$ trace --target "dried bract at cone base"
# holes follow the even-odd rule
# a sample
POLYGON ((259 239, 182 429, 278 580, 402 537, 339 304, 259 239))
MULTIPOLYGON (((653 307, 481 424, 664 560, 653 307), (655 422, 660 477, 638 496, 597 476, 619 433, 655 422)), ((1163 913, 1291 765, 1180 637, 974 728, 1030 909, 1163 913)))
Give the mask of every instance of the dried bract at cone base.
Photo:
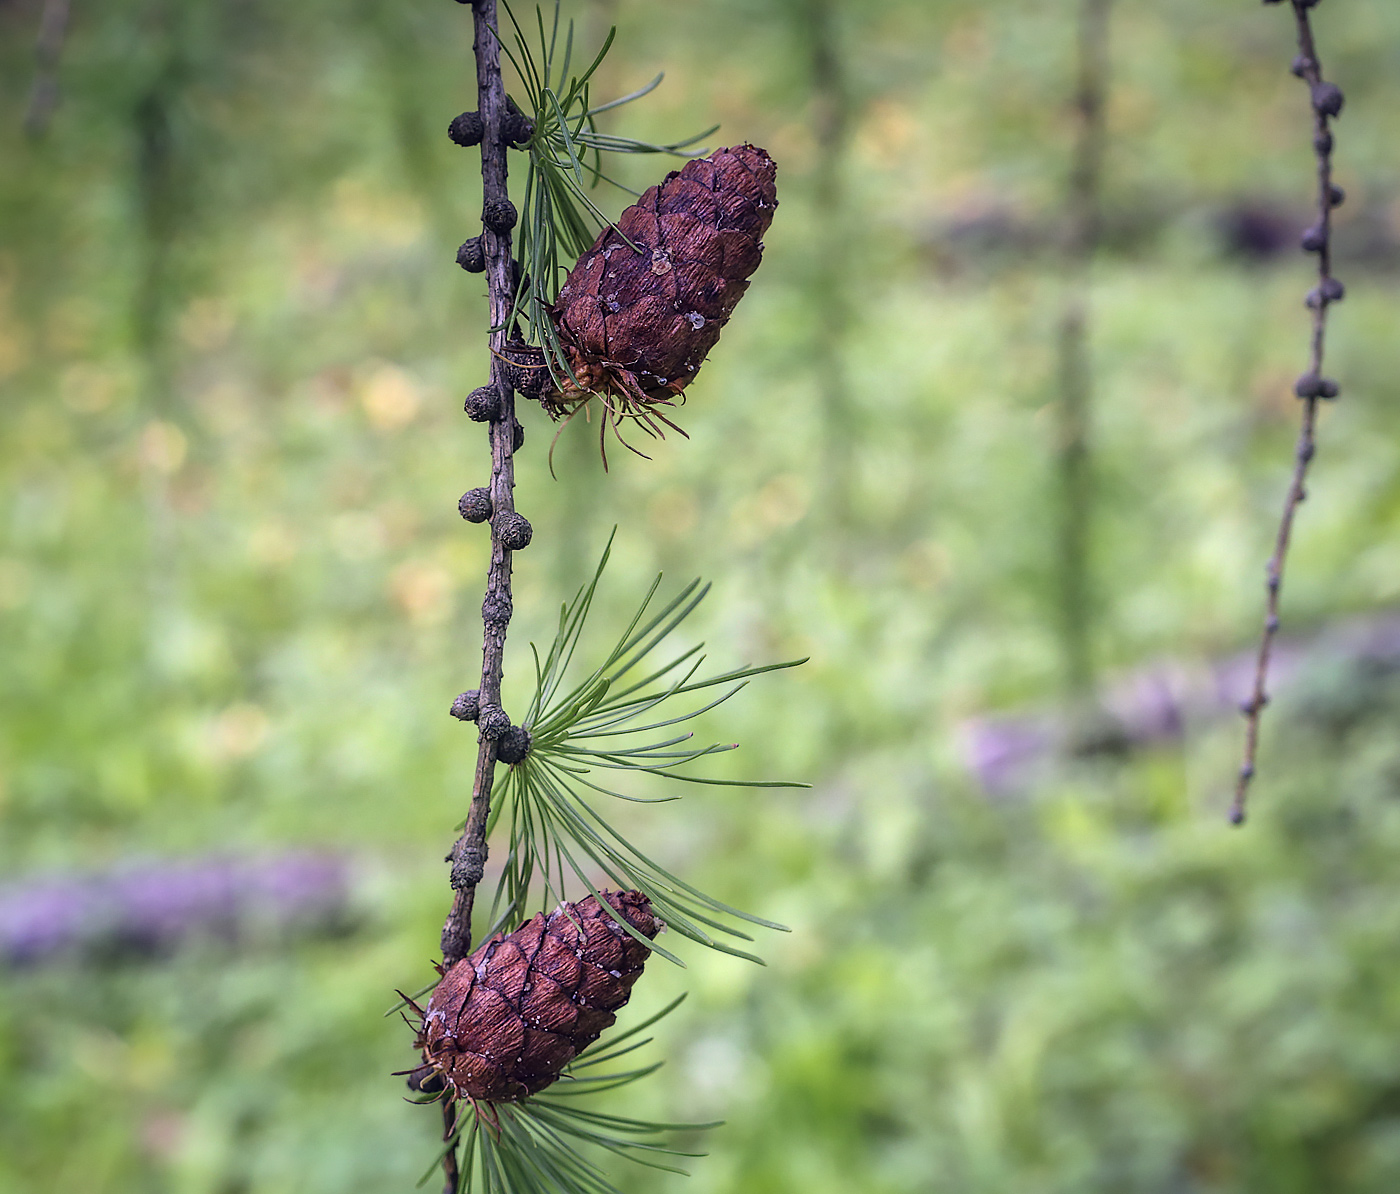
POLYGON ((605 228, 569 274, 552 311, 561 347, 574 375, 544 399, 556 417, 596 394, 602 396, 612 421, 630 415, 658 432, 648 417, 654 406, 671 402, 693 380, 762 260, 762 240, 776 209, 775 164, 764 150, 748 144, 719 150, 672 173, 623 212, 615 227, 605 228))
MULTIPOLYGON (((625 931, 592 896, 575 903, 563 903, 547 916, 543 912, 509 935, 496 935, 447 970, 428 1002, 417 1042, 427 1064, 446 1081, 449 1097, 495 1102, 519 1100, 552 1084, 566 1065, 615 1021, 615 1012, 625 1004, 651 950, 625 931)), ((652 939, 664 925, 653 914, 649 900, 638 891, 601 893, 613 910, 646 939, 652 939)))

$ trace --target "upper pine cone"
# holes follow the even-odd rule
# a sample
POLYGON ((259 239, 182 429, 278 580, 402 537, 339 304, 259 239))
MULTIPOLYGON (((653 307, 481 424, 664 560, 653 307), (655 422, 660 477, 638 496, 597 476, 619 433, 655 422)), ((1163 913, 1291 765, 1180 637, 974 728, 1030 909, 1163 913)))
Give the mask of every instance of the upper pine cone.
POLYGON ((762 240, 776 208, 775 163, 763 149, 748 144, 716 150, 708 158, 692 160, 621 213, 616 228, 606 227, 571 271, 552 309, 559 336, 582 390, 569 386, 552 400, 567 406, 594 390, 614 394, 625 403, 665 401, 680 393, 695 375, 744 292, 762 257, 762 240))
MULTIPOLYGON (((625 932, 591 896, 576 903, 563 903, 546 917, 543 912, 507 936, 495 935, 449 969, 430 997, 417 1043, 427 1063, 443 1076, 453 1096, 492 1101, 514 1101, 542 1090, 556 1080, 561 1070, 615 1021, 614 1012, 627 1002, 632 986, 641 973, 650 950, 625 932)), ((637 931, 650 940, 663 927, 642 892, 602 892, 604 900, 637 931)))

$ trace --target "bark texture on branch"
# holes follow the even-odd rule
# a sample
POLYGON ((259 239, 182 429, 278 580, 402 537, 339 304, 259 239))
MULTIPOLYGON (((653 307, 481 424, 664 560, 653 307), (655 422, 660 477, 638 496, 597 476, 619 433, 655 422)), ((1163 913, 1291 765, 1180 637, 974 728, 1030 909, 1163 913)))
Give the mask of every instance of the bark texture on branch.
POLYGON ((513 455, 517 439, 514 397, 502 356, 512 296, 511 233, 505 222, 493 215, 508 205, 506 123, 509 116, 500 67, 496 0, 478 0, 473 4, 479 111, 482 129, 483 230, 480 238, 489 293, 491 366, 490 385, 499 393, 499 405, 488 425, 491 459, 492 546, 483 608, 483 655, 479 697, 481 731, 470 807, 462 834, 449 853, 454 900, 440 937, 444 968, 448 968, 471 951, 471 920, 475 889, 482 876, 487 853, 486 834, 497 753, 497 737, 490 731, 491 711, 499 711, 505 641, 511 613, 511 551, 503 545, 499 529, 514 511, 513 455))
MULTIPOLYGON (((477 693, 479 740, 470 806, 462 834, 449 852, 453 901, 439 940, 445 970, 469 954, 475 890, 482 877, 487 854, 486 840, 499 734, 488 729, 501 717, 500 695, 505 643, 511 612, 511 551, 503 544, 500 529, 514 512, 513 454, 522 436, 514 412, 514 395, 502 356, 513 289, 510 233, 515 213, 509 202, 506 127, 510 117, 501 73, 496 0, 473 0, 474 48, 477 75, 483 200, 483 228, 471 256, 479 253, 488 285, 489 309, 490 385, 500 398, 487 422, 492 474, 488 490, 491 525, 491 552, 484 602, 482 675, 477 693)), ((442 1160, 445 1194, 456 1194, 460 1181, 455 1138, 458 1127, 451 1103, 443 1103, 443 1140, 449 1143, 442 1160)))

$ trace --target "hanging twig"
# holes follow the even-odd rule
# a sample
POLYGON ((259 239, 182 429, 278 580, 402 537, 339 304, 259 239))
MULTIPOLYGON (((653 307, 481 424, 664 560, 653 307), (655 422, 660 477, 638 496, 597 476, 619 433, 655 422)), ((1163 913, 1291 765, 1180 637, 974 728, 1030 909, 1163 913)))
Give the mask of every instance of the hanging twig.
POLYGON ((1308 370, 1295 382, 1295 392, 1304 404, 1292 478, 1287 494, 1273 552, 1267 566, 1266 614, 1251 696, 1241 706, 1246 719, 1244 756, 1230 813, 1232 824, 1245 821, 1247 795, 1255 770, 1261 713, 1269 700, 1266 687, 1272 646, 1279 627, 1279 595, 1295 514, 1304 497, 1307 471, 1315 452, 1315 434, 1319 400, 1335 398, 1339 392, 1336 382, 1322 375, 1328 306, 1344 297, 1344 286, 1331 275, 1330 233, 1332 209, 1342 204, 1344 193, 1332 183, 1333 138, 1328 123, 1342 111, 1344 97, 1339 87, 1323 80, 1308 13, 1319 0, 1290 0, 1296 21, 1299 52, 1292 65, 1293 73, 1309 85, 1314 126, 1313 137, 1317 175, 1317 221, 1302 234, 1302 249, 1318 255, 1318 285, 1307 295, 1307 305, 1313 312, 1308 370))
MULTIPOLYGON (((441 1164, 446 1194, 470 1194, 475 1180, 499 1194, 594 1194, 609 1187, 598 1169, 574 1150, 579 1143, 655 1165, 649 1154, 676 1152, 653 1141, 658 1133, 704 1125, 656 1124, 600 1115, 539 1096, 557 1077, 573 1090, 609 1089, 644 1076, 656 1067, 593 1077, 517 1057, 516 1085, 485 1086, 465 1058, 496 1055, 492 1028, 478 1006, 451 1002, 474 982, 490 946, 472 955, 472 911, 484 867, 494 799, 508 818, 511 836, 491 932, 522 934, 531 890, 562 895, 563 883, 576 880, 606 902, 587 877, 594 865, 644 908, 657 907, 675 932, 724 952, 753 957, 705 931, 749 939, 725 918, 782 928, 714 901, 639 854, 590 804, 591 795, 634 798, 605 786, 610 771, 628 771, 695 784, 735 784, 720 777, 682 773, 675 768, 731 747, 688 748, 682 723, 735 694, 749 677, 783 664, 699 677, 698 647, 654 668, 639 664, 693 609, 700 597, 693 583, 665 607, 646 613, 654 586, 613 654, 580 688, 558 694, 594 585, 561 615, 560 640, 537 668, 537 696, 516 726, 501 707, 502 658, 512 609, 511 554, 531 542, 531 527, 513 508, 513 453, 522 443, 513 387, 534 398, 559 376, 546 372, 547 350, 561 347, 551 293, 561 271, 559 249, 590 254, 598 248, 584 213, 608 226, 584 190, 590 176, 607 182, 599 165, 605 153, 659 152, 687 156, 686 142, 658 146, 596 132, 593 117, 650 91, 655 83, 610 104, 591 105, 587 85, 612 39, 579 75, 570 75, 574 28, 537 10, 538 55, 504 0, 473 0, 479 110, 458 115, 448 129, 454 143, 482 148, 483 232, 460 246, 458 265, 488 278, 490 381, 467 396, 465 410, 489 428, 492 482, 463 494, 458 509, 466 521, 491 523, 491 556, 483 605, 483 661, 480 688, 458 695, 451 713, 478 725, 479 739, 471 802, 461 835, 448 855, 454 899, 441 936, 442 976, 425 1008, 405 994, 398 1005, 417 1014, 423 1064, 406 1072, 417 1103, 443 1099, 442 1150, 428 1174, 441 1164), (527 154, 517 262, 510 241, 518 216, 508 197, 506 152, 514 146, 527 154), (503 89, 501 57, 509 56, 526 90, 529 112, 516 108, 503 89), (691 712, 658 716, 658 705, 672 697, 711 689, 691 712), (513 49, 499 39, 498 8, 512 30, 513 49), (496 762, 511 767, 498 791, 492 792, 496 762), (522 328, 543 344, 521 343, 522 328)), ((752 256, 740 256, 721 280, 741 280, 754 271, 775 202, 772 160, 756 146, 744 145, 712 154, 703 165, 717 197, 728 196, 726 232, 746 229, 752 256)), ((729 312, 705 310, 684 321, 693 332, 712 321, 711 343, 729 312)), ((606 914, 645 949, 678 960, 623 918, 606 914)), ((691 220, 711 239, 721 233, 718 209, 691 220)), ((612 1011, 590 992, 588 1008, 612 1011)), ((522 1013, 515 1022, 528 1035, 532 1029, 522 1013)), ((654 402, 644 413, 665 423, 654 402)), ((668 366, 658 384, 681 375, 668 366)), ((658 274, 654 253, 645 281, 658 274)))
POLYGON ((505 641, 511 611, 511 550, 504 544, 502 531, 515 523, 513 455, 517 432, 513 392, 502 353, 513 292, 510 233, 515 214, 508 198, 505 125, 508 113, 500 66, 496 0, 477 0, 473 5, 481 142, 484 228, 480 240, 489 294, 491 362, 489 388, 496 403, 488 421, 492 466, 490 493, 491 556, 483 605, 483 661, 478 700, 480 739, 470 807, 463 831, 449 854, 454 901, 441 935, 442 964, 446 969, 471 951, 471 918, 475 889, 482 876, 487 852, 486 838, 499 736, 505 719, 499 706, 505 641))
MULTIPOLYGON (((513 393, 502 354, 514 291, 510 238, 515 214, 508 197, 505 125, 508 113, 500 65, 496 0, 474 0, 474 52, 477 72, 483 193, 483 231, 478 242, 484 263, 489 297, 490 384, 495 406, 487 422, 492 464, 490 489, 491 554, 483 607, 483 658, 477 713, 480 736, 470 807, 463 831, 448 856, 454 899, 440 938, 444 970, 469 953, 475 890, 482 877, 487 853, 486 838, 501 721, 510 726, 499 707, 504 650, 511 611, 511 550, 504 545, 502 532, 514 516, 513 454, 518 442, 513 393)), ((442 1107, 444 1151, 442 1162, 445 1194, 455 1194, 461 1184, 455 1137, 458 1124, 454 1105, 446 1101, 442 1107)))

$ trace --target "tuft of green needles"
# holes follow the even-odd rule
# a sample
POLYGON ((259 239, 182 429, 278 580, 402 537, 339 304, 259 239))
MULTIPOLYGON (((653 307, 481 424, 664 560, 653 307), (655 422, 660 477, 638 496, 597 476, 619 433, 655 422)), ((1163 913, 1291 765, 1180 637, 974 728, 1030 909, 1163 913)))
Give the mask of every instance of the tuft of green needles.
MULTIPOLYGON (((667 640, 704 599, 710 587, 693 580, 665 603, 655 601, 661 578, 655 579, 618 641, 586 676, 570 681, 570 670, 611 549, 611 539, 591 581, 562 609, 556 635, 542 660, 535 650, 536 688, 523 722, 532 735, 531 752, 505 776, 492 817, 510 819, 509 850, 493 903, 491 932, 513 929, 529 915, 536 888, 549 904, 563 900, 572 882, 597 895, 591 872, 622 888, 642 891, 671 930, 702 945, 759 962, 759 958, 732 942, 753 940, 738 924, 784 930, 782 926, 724 904, 674 875, 624 837, 595 806, 602 799, 653 802, 677 799, 679 794, 643 797, 617 789, 626 776, 656 776, 678 784, 794 788, 808 785, 778 781, 736 780, 691 773, 687 765, 734 748, 734 743, 698 745, 683 726, 736 695, 755 675, 799 665, 797 660, 703 675, 703 644, 662 654, 667 640)), ((647 946, 678 965, 681 960, 654 941, 647 946)))
POLYGON ((591 1076, 588 1071, 646 1046, 653 1038, 631 1040, 676 1009, 684 994, 636 1026, 604 1038, 579 1055, 548 1090, 515 1103, 473 1104, 464 1100, 457 1103, 457 1119, 446 1143, 418 1184, 426 1184, 449 1151, 458 1151, 458 1194, 619 1194, 589 1154, 600 1149, 651 1168, 685 1175, 669 1158, 704 1156, 668 1146, 660 1141, 670 1132, 694 1133, 719 1126, 719 1122, 699 1123, 652 1122, 603 1113, 579 1104, 575 1096, 617 1089, 654 1073, 662 1063, 591 1076))
POLYGON ((684 140, 661 145, 599 131, 597 116, 631 103, 656 90, 664 76, 659 74, 641 89, 594 106, 590 82, 612 46, 616 31, 613 27, 583 72, 573 75, 575 41, 573 20, 561 27, 559 0, 548 25, 542 8, 536 6, 533 36, 528 36, 507 3, 501 3, 513 29, 512 46, 496 31, 502 50, 519 77, 524 94, 518 105, 534 128, 524 148, 528 156, 525 193, 518 233, 518 252, 522 271, 511 318, 523 323, 527 341, 543 348, 551 373, 561 382, 572 375, 548 312, 572 263, 592 246, 599 231, 612 223, 591 196, 601 182, 637 194, 604 172, 605 154, 663 154, 689 158, 706 152, 692 147, 718 129, 717 125, 684 140))

